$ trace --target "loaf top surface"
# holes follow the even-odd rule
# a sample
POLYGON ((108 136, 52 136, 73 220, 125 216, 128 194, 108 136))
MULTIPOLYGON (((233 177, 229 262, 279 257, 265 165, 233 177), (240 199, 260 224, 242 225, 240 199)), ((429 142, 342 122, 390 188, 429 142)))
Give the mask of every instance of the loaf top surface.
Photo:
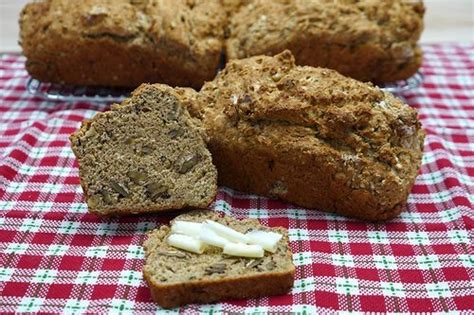
POLYGON ((271 228, 260 225, 258 220, 252 219, 238 220, 227 216, 223 217, 212 211, 195 211, 178 216, 175 220, 195 222, 203 222, 207 220, 212 220, 228 226, 237 231, 243 233, 253 230, 273 231, 285 236, 279 241, 277 250, 274 254, 266 252, 263 258, 256 259, 230 256, 222 254, 222 250, 217 248, 209 248, 202 254, 196 254, 177 249, 168 245, 166 241, 170 231, 169 226, 163 226, 151 232, 144 244, 146 260, 144 267, 145 276, 156 286, 165 286, 185 282, 208 282, 211 286, 213 281, 219 281, 252 277, 269 276, 282 273, 291 274, 295 271, 288 242, 287 230, 283 228, 271 228))
POLYGON ((284 47, 293 42, 299 42, 304 45, 305 38, 326 38, 329 43, 345 46, 350 45, 360 45, 370 43, 376 43, 381 50, 391 48, 391 52, 400 63, 413 57, 414 52, 413 48, 420 36, 423 26, 424 7, 422 1, 386 0, 363 0, 359 1, 349 0, 334 1, 330 0, 278 0, 274 1, 254 0, 241 7, 239 11, 232 16, 230 23, 231 34, 227 49, 230 58, 240 58, 273 52, 278 53, 279 48, 284 47))
POLYGON ((96 39, 108 39, 118 41, 132 45, 155 45, 160 42, 164 44, 156 47, 160 49, 167 45, 175 51, 178 46, 188 47, 190 52, 187 57, 192 59, 196 55, 205 55, 209 52, 220 51, 222 47, 223 29, 226 17, 218 0, 209 1, 199 0, 87 0, 79 2, 64 0, 45 0, 27 5, 24 10, 20 20, 22 27, 22 38, 37 38, 38 42, 27 41, 32 45, 41 44, 41 40, 47 40, 53 35, 73 38, 96 39))
POLYGON ((294 153, 326 155, 331 152, 350 160, 362 157, 381 164, 403 177, 405 173, 413 175, 416 162, 421 158, 424 135, 416 111, 398 99, 374 86, 345 77, 332 70, 319 68, 296 66, 293 57, 288 50, 274 57, 261 56, 230 61, 224 70, 220 72, 214 81, 206 83, 198 96, 202 109, 197 114, 191 109, 191 113, 202 118, 211 135, 221 141, 237 145, 245 143, 251 146, 259 147, 264 146, 273 148, 276 154, 294 153))

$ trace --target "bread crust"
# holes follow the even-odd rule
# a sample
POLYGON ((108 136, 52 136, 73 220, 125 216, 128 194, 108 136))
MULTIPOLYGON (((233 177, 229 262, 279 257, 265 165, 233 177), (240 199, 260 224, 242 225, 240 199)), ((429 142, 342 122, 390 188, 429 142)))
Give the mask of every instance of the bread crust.
POLYGON ((135 87, 146 82, 195 87, 199 88, 205 80, 213 79, 220 61, 226 17, 218 0, 207 1, 163 0, 132 1, 118 0, 87 0, 80 3, 64 0, 45 0, 25 5, 20 17, 20 34, 23 51, 27 58, 26 65, 27 71, 35 78, 41 81, 67 84, 135 87))
POLYGON ((391 82, 408 78, 414 74, 421 65, 422 59, 422 52, 417 42, 423 29, 424 6, 422 1, 387 0, 381 1, 365 0, 352 3, 337 1, 305 0, 280 0, 274 1, 254 0, 243 6, 231 17, 229 25, 229 35, 226 44, 226 56, 231 59, 242 58, 264 54, 272 56, 286 49, 291 50, 295 57, 297 64, 334 69, 343 74, 364 81, 371 81, 377 83, 391 82))
POLYGON ((144 273, 144 277, 150 287, 152 299, 161 306, 165 308, 172 308, 177 306, 195 303, 211 303, 228 299, 242 299, 253 298, 272 295, 280 295, 285 294, 292 288, 294 279, 294 274, 287 272, 276 273, 248 276, 237 277, 225 279, 206 281, 203 280, 169 285, 161 285, 153 281, 148 274, 144 273))
POLYGON ((298 64, 331 68, 359 80, 380 83, 405 79, 413 75, 422 64, 422 52, 417 43, 423 28, 424 5, 422 1, 386 0, 382 2, 370 0, 359 1, 355 4, 315 0, 280 0, 276 1, 256 0, 198 0, 194 1, 178 0, 144 0, 138 1, 116 0, 87 0, 78 4, 65 0, 43 0, 25 5, 20 17, 20 42, 27 60, 26 67, 31 76, 41 81, 68 84, 135 87, 144 82, 158 82, 176 86, 201 87, 204 81, 211 80, 216 73, 224 49, 229 59, 249 57, 262 54, 273 55, 289 48, 294 53, 298 64))
POLYGON ((362 83, 345 77, 332 70, 296 66, 291 52, 287 51, 274 57, 257 57, 231 61, 214 81, 206 83, 198 96, 202 109, 196 116, 201 118, 208 135, 208 145, 218 172, 218 183, 243 191, 281 199, 304 207, 339 213, 348 216, 369 220, 385 220, 397 216, 403 209, 421 163, 424 135, 416 111, 391 95, 369 84, 362 83))
POLYGON ((222 5, 226 12, 227 12, 228 16, 230 16, 234 14, 244 5, 245 5, 252 1, 250 0, 221 0, 222 5))
MULTIPOLYGON (((157 281, 152 274, 158 272, 151 267, 150 257, 155 249, 167 246, 161 244, 169 233, 169 227, 162 227, 161 229, 153 231, 148 235, 148 239, 144 243, 146 259, 143 271, 144 278, 149 285, 151 292, 152 299, 162 307, 169 308, 192 303, 210 303, 228 299, 239 299, 254 298, 264 296, 285 294, 292 288, 295 274, 295 268, 292 262, 292 256, 289 246, 286 255, 290 263, 290 267, 285 270, 261 273, 255 273, 241 274, 234 276, 224 275, 220 277, 205 279, 200 279, 183 281, 176 283, 166 283, 157 281)), ((173 220, 180 220, 201 222, 205 219, 209 219, 226 224, 225 222, 230 222, 239 226, 236 219, 228 217, 219 217, 215 212, 207 211, 197 211, 181 215, 173 220), (201 218, 197 221, 192 217, 196 215, 201 218)), ((266 229, 283 234, 283 242, 288 243, 288 237, 286 229, 280 228, 266 228, 266 229)), ((257 220, 249 219, 240 221, 243 226, 261 227, 257 220)))

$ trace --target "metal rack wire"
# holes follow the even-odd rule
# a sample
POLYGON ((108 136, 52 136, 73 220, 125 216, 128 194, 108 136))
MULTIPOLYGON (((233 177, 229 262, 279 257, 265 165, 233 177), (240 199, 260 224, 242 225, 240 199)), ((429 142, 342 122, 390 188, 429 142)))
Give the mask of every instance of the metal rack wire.
POLYGON ((42 98, 46 100, 69 102, 81 102, 79 101, 98 103, 119 103, 132 93, 130 89, 118 88, 97 87, 81 86, 71 86, 59 84, 44 83, 30 77, 26 84, 27 91, 31 94, 42 98))
POLYGON ((381 86, 380 87, 384 90, 388 92, 390 92, 394 94, 402 94, 409 91, 413 90, 421 86, 424 80, 424 75, 419 71, 416 73, 411 77, 405 80, 398 81, 393 83, 388 83, 381 86))
MULTIPOLYGON (((99 103, 109 103, 120 102, 130 95, 131 90, 127 89, 119 88, 93 87, 81 86, 70 86, 58 84, 44 83, 32 78, 27 81, 27 89, 30 94, 40 97, 46 100, 69 102, 76 102, 81 101, 99 103)), ((422 85, 424 78, 422 72, 417 72, 416 74, 408 79, 387 84, 380 86, 383 90, 396 94, 401 94, 415 89, 422 85)))

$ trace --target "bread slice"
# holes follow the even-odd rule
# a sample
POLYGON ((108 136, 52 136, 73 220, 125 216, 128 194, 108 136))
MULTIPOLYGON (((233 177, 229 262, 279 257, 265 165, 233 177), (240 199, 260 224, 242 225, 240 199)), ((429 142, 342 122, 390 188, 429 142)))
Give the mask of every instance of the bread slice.
POLYGON ((205 208, 214 200, 217 189, 217 174, 210 155, 202 138, 187 111, 182 105, 173 89, 164 85, 142 85, 126 100, 120 105, 113 105, 110 111, 98 114, 89 121, 84 122, 79 130, 71 136, 72 148, 78 159, 80 180, 90 212, 105 215, 122 215, 155 211, 178 209, 189 207, 205 208))
POLYGON ((209 303, 226 299, 239 299, 284 294, 293 287, 295 269, 288 241, 287 231, 282 228, 270 228, 262 226, 255 219, 238 220, 227 216, 221 217, 216 212, 206 211, 195 211, 178 216, 175 220, 199 222, 209 219, 228 226, 240 232, 246 232, 253 229, 276 232, 285 235, 279 242, 277 251, 273 254, 266 252, 264 257, 260 259, 245 258, 223 255, 221 249, 208 249, 202 254, 196 254, 180 250, 168 245, 166 241, 171 228, 165 225, 151 232, 144 244, 146 260, 143 270, 144 277, 150 287, 153 300, 163 307, 169 308, 190 303, 209 303))

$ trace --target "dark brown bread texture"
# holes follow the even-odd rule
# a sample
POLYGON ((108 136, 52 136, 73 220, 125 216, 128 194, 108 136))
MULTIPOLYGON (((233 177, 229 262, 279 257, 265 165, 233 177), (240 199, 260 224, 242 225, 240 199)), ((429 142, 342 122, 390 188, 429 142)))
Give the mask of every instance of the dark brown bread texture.
POLYGON ((193 123, 188 113, 179 100, 179 96, 169 86, 158 85, 143 85, 136 90, 131 97, 119 105, 113 105, 110 111, 98 114, 89 121, 84 122, 79 130, 71 136, 72 148, 78 160, 80 179, 90 212, 105 215, 124 215, 165 210, 180 209, 189 207, 206 208, 215 198, 217 187, 217 175, 209 152, 198 130, 193 123))
POLYGON ((343 0, 339 1, 327 0, 253 0, 232 15, 229 27, 230 34, 227 41, 226 48, 228 58, 242 58, 259 55, 274 55, 288 48, 294 54, 297 64, 324 67, 334 69, 343 74, 362 81, 389 82, 407 78, 413 75, 422 64, 422 52, 417 43, 423 28, 424 5, 422 1, 390 0, 343 0))
POLYGON ((87 0, 78 2, 65 0, 43 0, 26 5, 20 16, 20 36, 24 54, 27 58, 26 67, 29 73, 39 81, 73 84, 136 87, 142 83, 148 82, 182 86, 200 87, 205 80, 210 80, 215 76, 221 57, 226 16, 218 0, 87 0))
POLYGON ((208 146, 218 171, 219 183, 239 190, 277 198, 302 206, 369 220, 385 220, 397 216, 403 209, 421 163, 424 135, 416 112, 400 100, 374 86, 345 77, 332 70, 319 68, 295 66, 294 59, 289 50, 273 57, 259 56, 241 60, 231 60, 214 81, 206 83, 200 93, 195 95, 202 109, 191 107, 191 114, 202 120, 209 138, 208 146))
POLYGON ((278 295, 287 293, 293 285, 295 272, 286 229, 280 228, 270 228, 259 225, 258 220, 248 219, 239 221, 230 217, 221 217, 212 211, 200 211, 181 215, 174 219, 195 222, 201 222, 208 219, 224 224, 240 232, 244 233, 250 230, 260 230, 277 232, 285 236, 279 242, 277 251, 273 254, 266 252, 262 259, 243 258, 224 255, 221 249, 208 249, 201 255, 183 251, 167 245, 166 241, 171 229, 167 226, 163 226, 149 234, 148 238, 144 243, 146 260, 143 269, 144 277, 150 287, 153 300, 163 307, 169 308, 191 303, 210 303, 226 299, 237 299, 250 298, 271 295, 278 295))

